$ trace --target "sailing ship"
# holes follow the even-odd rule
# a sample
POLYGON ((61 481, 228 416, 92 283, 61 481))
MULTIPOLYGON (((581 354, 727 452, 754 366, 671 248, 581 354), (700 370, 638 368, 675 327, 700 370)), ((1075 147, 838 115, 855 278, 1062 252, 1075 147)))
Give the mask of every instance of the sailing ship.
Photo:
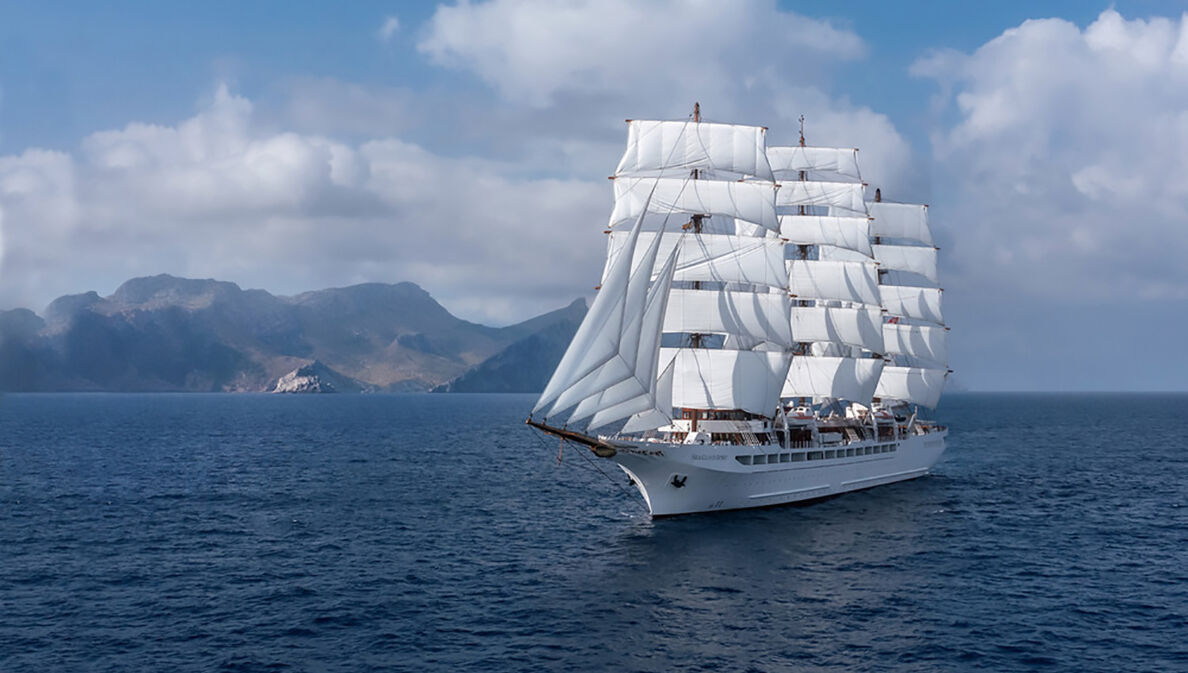
POLYGON ((947 428, 922 417, 920 408, 936 408, 949 369, 934 242, 925 205, 886 201, 878 188, 869 202, 858 164, 858 149, 806 146, 802 116, 798 146, 767 147, 765 127, 703 121, 697 103, 691 116, 679 121, 628 120, 628 146, 613 176, 615 201, 607 228, 608 253, 597 295, 526 423, 617 464, 637 487, 653 516, 772 506, 827 497, 926 475, 944 451, 947 428))

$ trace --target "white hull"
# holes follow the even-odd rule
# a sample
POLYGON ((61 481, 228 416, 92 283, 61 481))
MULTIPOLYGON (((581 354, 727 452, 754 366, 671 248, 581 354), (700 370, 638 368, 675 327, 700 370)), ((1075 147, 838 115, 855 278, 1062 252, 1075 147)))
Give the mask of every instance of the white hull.
POLYGON ((635 482, 654 516, 762 507, 816 499, 914 478, 926 475, 944 451, 947 430, 937 430, 896 440, 866 441, 843 445, 788 450, 774 445, 694 445, 636 441, 630 448, 620 448, 612 458, 635 482), (682 486, 673 485, 674 477, 682 486))

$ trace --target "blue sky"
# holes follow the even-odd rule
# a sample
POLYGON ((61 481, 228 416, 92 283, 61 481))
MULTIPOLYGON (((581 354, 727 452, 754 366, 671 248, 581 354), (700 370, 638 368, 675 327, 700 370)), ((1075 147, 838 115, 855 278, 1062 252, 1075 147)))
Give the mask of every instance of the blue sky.
POLYGON ((463 317, 496 324, 516 320, 587 294, 601 266, 599 230, 611 203, 605 179, 622 149, 624 117, 681 117, 699 99, 710 118, 769 125, 773 141, 792 141, 797 115, 807 115, 810 142, 858 145, 868 181, 900 199, 932 203, 958 384, 975 389, 1188 389, 1188 367, 1173 356, 1188 322, 1188 237, 1184 232, 1188 144, 1188 46, 1180 2, 848 2, 642 3, 578 2, 565 9, 532 0, 461 4, 353 2, 338 6, 303 3, 1 3, 0 22, 0 307, 41 307, 57 295, 93 289, 107 295, 126 277, 162 272, 217 277, 282 293, 363 281, 414 280, 463 317))

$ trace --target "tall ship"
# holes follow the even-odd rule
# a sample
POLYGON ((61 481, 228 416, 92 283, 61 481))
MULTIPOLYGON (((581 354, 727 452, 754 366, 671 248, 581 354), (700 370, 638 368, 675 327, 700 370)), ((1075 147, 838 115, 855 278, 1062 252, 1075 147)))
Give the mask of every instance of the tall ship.
POLYGON ((947 428, 922 417, 921 409, 936 408, 948 372, 947 339, 937 275, 937 254, 924 205, 884 200, 878 188, 870 200, 858 166, 858 149, 807 146, 802 117, 798 146, 766 146, 767 128, 704 121, 696 104, 692 115, 681 121, 628 120, 627 148, 612 178, 615 200, 607 227, 607 257, 596 297, 526 423, 618 465, 637 487, 653 516, 761 507, 818 499, 926 475, 944 451, 947 428))

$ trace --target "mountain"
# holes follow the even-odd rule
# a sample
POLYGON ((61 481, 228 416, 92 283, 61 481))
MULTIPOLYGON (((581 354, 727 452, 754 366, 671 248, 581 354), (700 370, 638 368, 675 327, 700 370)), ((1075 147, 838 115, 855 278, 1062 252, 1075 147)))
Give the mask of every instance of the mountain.
POLYGON ((499 352, 447 384, 434 389, 434 392, 490 392, 525 393, 541 391, 559 362, 586 312, 584 300, 577 300, 566 308, 546 314, 522 324, 534 323, 530 331, 522 331, 525 335, 499 352))
MULTIPOLYGON (((415 283, 373 283, 308 292, 292 297, 275 296, 263 290, 244 290, 232 282, 161 275, 129 280, 106 298, 94 292, 59 297, 45 309, 44 319, 25 309, 0 312, 0 391, 264 391, 273 389, 282 375, 313 376, 338 391, 423 391, 451 383, 496 356, 516 358, 513 346, 538 336, 545 341, 568 340, 585 311, 584 301, 506 328, 489 327, 456 318, 415 283)), ((554 366, 557 360, 540 366, 529 351, 519 365, 529 369, 554 366)), ((553 350, 540 350, 539 358, 551 358, 553 350)))

